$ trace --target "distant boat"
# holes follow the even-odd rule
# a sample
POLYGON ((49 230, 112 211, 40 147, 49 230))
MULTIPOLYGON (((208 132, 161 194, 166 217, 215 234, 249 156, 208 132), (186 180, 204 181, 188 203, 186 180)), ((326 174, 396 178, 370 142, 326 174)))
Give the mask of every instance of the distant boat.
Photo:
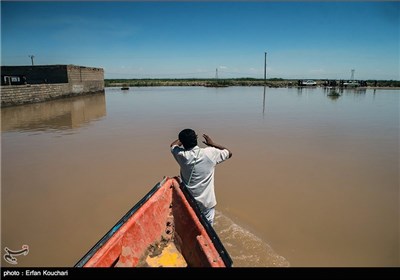
POLYGON ((128 84, 124 83, 125 84, 122 84, 121 90, 129 90, 129 88, 128 84))
POLYGON ((201 213, 193 197, 185 187, 181 185, 179 177, 166 177, 158 183, 109 230, 80 260, 74 267, 232 267, 232 261, 213 228, 206 220, 205 216, 201 213))

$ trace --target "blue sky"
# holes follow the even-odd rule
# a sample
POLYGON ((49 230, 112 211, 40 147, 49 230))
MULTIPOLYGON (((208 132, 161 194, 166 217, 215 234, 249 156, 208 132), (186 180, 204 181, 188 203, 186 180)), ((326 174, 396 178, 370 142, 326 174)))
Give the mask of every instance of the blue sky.
POLYGON ((105 68, 105 78, 214 78, 218 69, 218 78, 245 77, 264 78, 264 53, 267 52, 267 78, 322 79, 349 79, 354 68, 356 79, 399 79, 400 2, 284 2, 239 2, 184 2, 140 2, 136 1, 126 2, 7 2, 1 1, 1 65, 31 65, 30 55, 34 55, 34 65, 57 64, 70 64, 105 68))

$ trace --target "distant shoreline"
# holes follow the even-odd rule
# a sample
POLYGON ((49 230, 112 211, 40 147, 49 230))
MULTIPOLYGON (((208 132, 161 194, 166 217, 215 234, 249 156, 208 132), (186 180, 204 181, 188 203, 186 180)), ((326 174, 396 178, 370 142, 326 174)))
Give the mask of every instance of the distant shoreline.
MULTIPOLYGON (((245 78, 243 79, 105 79, 105 87, 143 87, 166 86, 194 86, 217 87, 240 86, 265 86, 273 88, 300 87, 298 88, 322 87, 326 87, 325 84, 326 80, 316 80, 316 86, 298 86, 298 80, 268 79, 266 80, 245 78)), ((370 89, 400 89, 400 81, 386 80, 374 81, 376 80, 366 80, 367 86, 359 86, 354 88, 361 89, 367 88, 370 89)), ((355 87, 346 87, 350 89, 355 87)), ((337 89, 342 87, 336 86, 337 89)))
MULTIPOLYGON (((155 87, 198 87, 202 86, 206 87, 210 87, 212 88, 214 86, 194 85, 143 85, 139 86, 135 85, 136 86, 129 86, 124 89, 134 88, 155 87)), ((337 89, 345 89, 352 90, 350 89, 364 90, 368 89, 391 90, 400 90, 400 87, 376 87, 370 86, 372 87, 350 87, 346 88, 334 87, 337 89)), ((269 87, 268 85, 265 87, 270 88, 301 88, 299 89, 306 88, 310 89, 315 88, 326 88, 328 89, 333 87, 316 86, 312 87, 300 86, 293 86, 269 87)), ((104 87, 107 88, 121 88, 121 85, 108 85, 104 87)), ((228 87, 242 87, 239 85, 235 85, 233 86, 225 86, 228 87)), ((251 85, 254 86, 265 86, 263 85, 251 85)), ((214 88, 220 88, 219 86, 215 86, 214 88)), ((250 87, 248 86, 241 86, 244 87, 250 87)))

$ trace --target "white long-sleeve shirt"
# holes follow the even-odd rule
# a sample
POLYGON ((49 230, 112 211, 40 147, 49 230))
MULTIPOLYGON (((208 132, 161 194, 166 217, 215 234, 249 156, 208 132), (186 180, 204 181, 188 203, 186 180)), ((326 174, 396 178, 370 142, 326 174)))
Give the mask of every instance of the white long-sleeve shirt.
POLYGON ((180 174, 182 181, 196 200, 202 210, 211 208, 216 206, 217 203, 214 188, 214 180, 215 166, 229 158, 229 151, 226 149, 221 150, 213 147, 200 148, 198 145, 189 150, 187 150, 177 145, 173 145, 171 148, 171 152, 178 163, 180 167, 180 174))

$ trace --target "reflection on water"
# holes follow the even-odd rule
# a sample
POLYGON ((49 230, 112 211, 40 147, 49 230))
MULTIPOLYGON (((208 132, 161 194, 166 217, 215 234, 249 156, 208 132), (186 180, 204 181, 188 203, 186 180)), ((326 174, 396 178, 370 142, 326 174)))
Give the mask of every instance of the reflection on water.
POLYGON ((337 88, 332 88, 328 89, 325 89, 328 91, 327 95, 330 99, 334 101, 338 99, 341 95, 338 90, 337 88))
POLYGON ((263 97, 263 118, 265 115, 265 110, 266 96, 266 86, 264 86, 263 97))
POLYGON ((399 266, 399 90, 370 90, 344 89, 334 102, 328 95, 329 91, 319 88, 279 88, 247 87, 214 88, 196 87, 135 88, 125 93, 118 88, 107 88, 105 94, 2 109, 2 155, 1 159, 2 215, 2 248, 19 249, 25 244, 29 246, 29 254, 18 259, 18 266, 72 266, 141 198, 164 176, 178 176, 179 169, 169 150, 169 145, 183 128, 191 127, 201 134, 206 132, 218 143, 233 150, 234 158, 217 167, 215 178, 217 205, 216 230, 234 261, 234 266, 399 266), (74 130, 70 134, 57 132, 74 130))
POLYGON ((2 131, 41 131, 45 132, 49 130, 62 130, 81 127, 81 125, 100 118, 106 116, 106 110, 105 93, 96 94, 66 99, 62 99, 46 102, 19 106, 2 108, 1 110, 2 126, 2 131))

